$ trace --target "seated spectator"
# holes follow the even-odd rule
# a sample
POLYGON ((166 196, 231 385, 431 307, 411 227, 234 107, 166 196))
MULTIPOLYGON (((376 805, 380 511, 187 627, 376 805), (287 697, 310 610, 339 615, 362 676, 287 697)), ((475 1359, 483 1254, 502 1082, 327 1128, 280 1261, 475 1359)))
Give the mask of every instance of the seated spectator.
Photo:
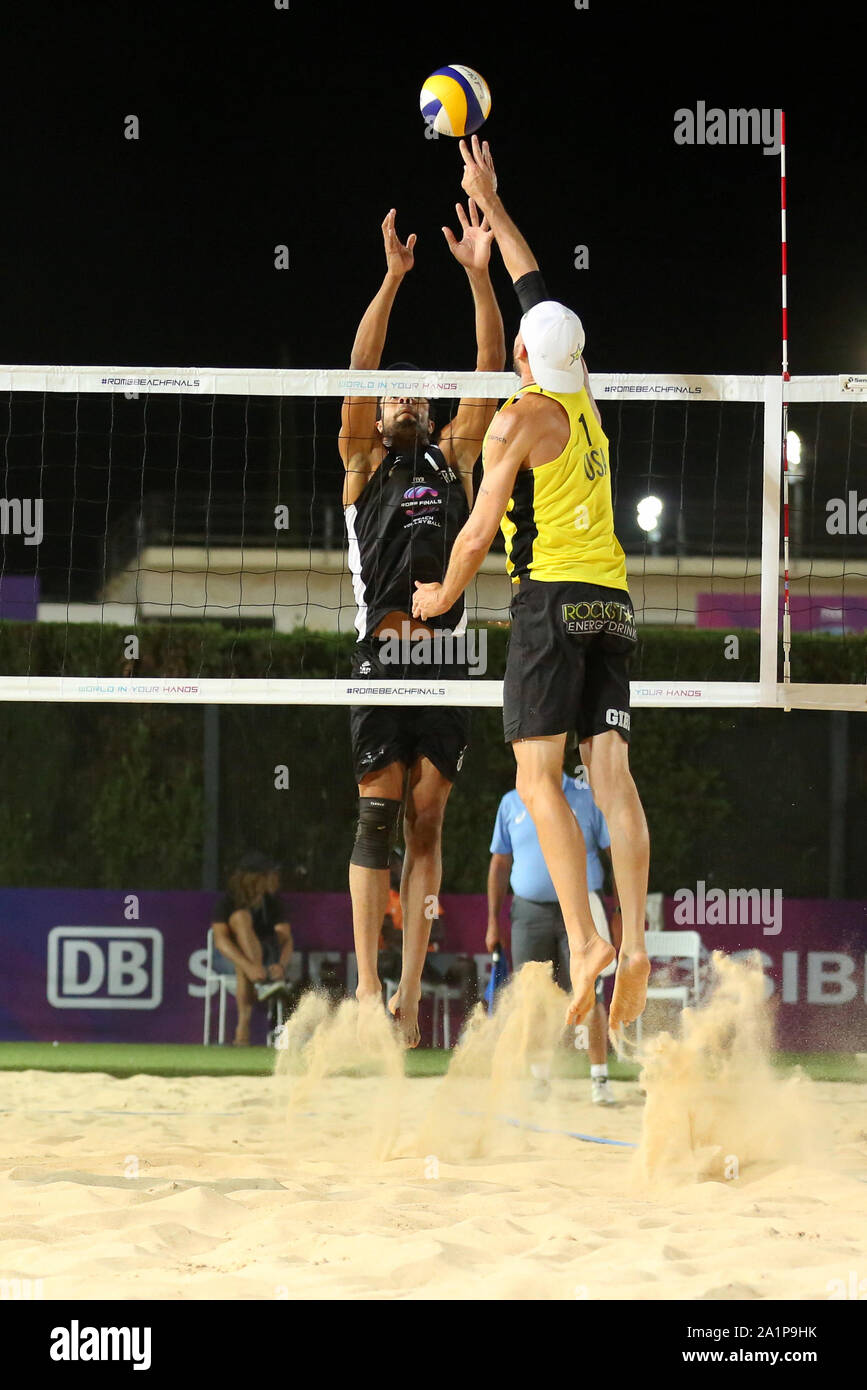
POLYGON ((216 903, 212 925, 215 949, 215 969, 225 971, 234 966, 236 974, 238 1018, 234 1046, 250 1045, 250 1022, 254 1000, 266 1001, 286 991, 286 971, 293 954, 293 939, 285 908, 279 896, 280 865, 266 855, 254 851, 243 856, 228 881, 227 891, 216 903))

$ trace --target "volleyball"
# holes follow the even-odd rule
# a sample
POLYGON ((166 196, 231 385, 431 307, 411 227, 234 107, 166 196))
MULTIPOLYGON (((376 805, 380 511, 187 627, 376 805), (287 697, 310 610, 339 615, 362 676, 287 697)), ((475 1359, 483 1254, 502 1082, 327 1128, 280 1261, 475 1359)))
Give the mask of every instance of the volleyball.
POLYGON ((439 68, 426 79, 420 95, 420 109, 429 127, 438 134, 456 137, 464 137, 477 131, 488 117, 491 107, 491 95, 487 83, 475 70, 458 63, 439 68))

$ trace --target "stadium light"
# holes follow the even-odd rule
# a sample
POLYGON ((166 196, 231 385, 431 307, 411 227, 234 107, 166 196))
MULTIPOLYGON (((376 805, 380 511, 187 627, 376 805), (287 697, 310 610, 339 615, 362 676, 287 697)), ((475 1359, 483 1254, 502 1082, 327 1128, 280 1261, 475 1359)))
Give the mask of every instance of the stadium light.
POLYGON ((786 436, 786 453, 788 469, 792 472, 798 472, 800 468, 802 457, 802 442, 798 433, 790 430, 786 436))
POLYGON ((640 500, 637 505, 637 519, 639 527, 647 533, 658 529, 659 521, 663 508, 663 502, 658 497, 651 495, 640 500))

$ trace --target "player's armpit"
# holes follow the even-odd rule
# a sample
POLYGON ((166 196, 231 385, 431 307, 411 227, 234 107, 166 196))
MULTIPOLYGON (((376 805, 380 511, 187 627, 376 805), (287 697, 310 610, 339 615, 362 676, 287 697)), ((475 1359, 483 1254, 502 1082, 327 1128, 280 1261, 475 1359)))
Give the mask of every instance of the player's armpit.
POLYGON ((376 397, 344 397, 341 416, 341 426, 338 438, 338 448, 345 467, 349 467, 350 460, 369 455, 378 439, 375 427, 377 414, 378 402, 376 397))
POLYGON ((341 503, 348 507, 357 500, 369 480, 371 471, 371 455, 379 440, 375 427, 378 403, 376 398, 346 397, 343 402, 341 428, 338 438, 338 449, 346 472, 341 503))
POLYGON ((342 506, 347 507, 353 504, 359 499, 371 476, 371 461, 368 453, 356 453, 344 459, 345 473, 342 494, 342 506))
POLYGON ((462 473, 471 472, 480 454, 485 434, 497 410, 497 402, 493 400, 471 398, 461 400, 456 416, 442 429, 437 443, 448 463, 462 473))

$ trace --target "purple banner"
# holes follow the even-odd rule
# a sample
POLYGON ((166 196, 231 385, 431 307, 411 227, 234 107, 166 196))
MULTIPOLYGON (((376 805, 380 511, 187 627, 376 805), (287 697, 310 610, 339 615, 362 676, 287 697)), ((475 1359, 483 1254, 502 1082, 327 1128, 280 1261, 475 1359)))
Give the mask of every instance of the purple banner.
MULTIPOLYGON (((867 631, 867 595, 823 595, 811 594, 790 597, 791 626, 793 631, 826 633, 839 635, 867 631)), ((760 628, 761 595, 737 593, 698 593, 696 600, 696 626, 703 628, 760 628)), ((782 622, 783 603, 782 597, 779 601, 780 626, 782 622)))
MULTIPOLYGON (((198 892, 127 892, 0 889, 0 1040, 159 1042, 201 1042, 205 988, 206 937, 215 895, 198 892)), ((666 898, 663 911, 666 931, 693 930, 699 933, 703 963, 715 948, 731 953, 760 950, 776 1017, 778 1045, 789 1050, 867 1051, 867 901, 782 900, 777 913, 728 913, 730 925, 722 924, 701 884, 687 905, 666 898)), ((308 966, 312 951, 352 952, 351 912, 348 894, 283 894, 297 947, 308 966)), ((487 906, 484 894, 442 896, 443 954, 483 956, 487 906)), ((685 965, 665 966, 677 981, 688 976, 685 965)), ((452 1005, 452 1037, 461 1022, 452 1005)), ((230 1031, 234 1026, 234 1002, 228 1002, 230 1031)), ((508 946, 507 914, 504 908, 504 940, 508 946)))
POLYGON ((0 579, 0 619, 12 619, 32 621, 37 620, 40 591, 40 579, 36 576, 26 576, 4 575, 0 579))

